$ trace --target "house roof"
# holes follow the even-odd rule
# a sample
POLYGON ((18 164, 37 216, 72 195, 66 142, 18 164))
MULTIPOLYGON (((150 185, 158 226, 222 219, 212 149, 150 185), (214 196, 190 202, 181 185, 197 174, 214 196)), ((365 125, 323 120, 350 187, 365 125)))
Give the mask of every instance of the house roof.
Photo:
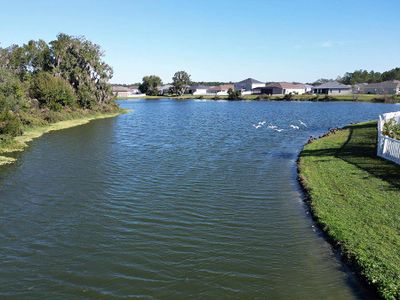
POLYGON ((399 85, 400 85, 400 81, 398 80, 389 80, 391 81, 386 81, 378 83, 371 83, 364 86, 366 88, 370 88, 383 89, 388 88, 386 89, 395 88, 399 85))
POLYGON ((303 84, 298 84, 286 82, 273 82, 265 85, 267 86, 265 87, 269 87, 271 88, 276 87, 284 89, 305 89, 305 85, 303 84))
POLYGON ((190 86, 189 89, 209 89, 209 86, 201 85, 192 85, 194 86, 190 86))
POLYGON ((123 86, 112 86, 112 91, 115 92, 129 92, 130 90, 130 88, 123 86))
POLYGON ((164 84, 166 85, 159 86, 158 89, 161 90, 169 89, 173 87, 172 84, 164 84))
POLYGON ((351 89, 351 86, 349 85, 345 85, 340 83, 336 81, 330 81, 325 83, 324 83, 318 86, 315 86, 314 89, 351 89))
POLYGON ((230 88, 233 89, 234 87, 234 85, 232 84, 222 84, 224 85, 213 86, 209 88, 209 90, 214 91, 218 91, 229 90, 230 88))
POLYGON ((244 80, 243 80, 237 83, 247 83, 254 84, 261 83, 261 84, 265 83, 252 78, 248 78, 244 80))

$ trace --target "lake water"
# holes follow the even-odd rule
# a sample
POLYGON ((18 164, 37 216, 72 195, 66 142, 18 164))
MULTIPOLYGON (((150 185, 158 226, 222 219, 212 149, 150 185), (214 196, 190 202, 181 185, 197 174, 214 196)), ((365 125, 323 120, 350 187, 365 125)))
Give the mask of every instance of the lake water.
POLYGON ((0 298, 5 299, 367 299, 371 298, 355 276, 338 259, 329 245, 315 229, 303 203, 303 196, 296 179, 296 156, 310 135, 318 135, 333 127, 376 118, 381 113, 400 109, 394 105, 353 103, 183 101, 165 100, 149 101, 136 100, 120 102, 122 107, 133 109, 131 113, 114 118, 94 121, 86 125, 47 134, 33 141, 25 152, 17 154, 17 164, 0 167, 0 298), (267 127, 269 123, 285 130, 279 132, 267 127), (252 125, 264 120, 267 124, 257 129, 252 125), (291 124, 301 129, 292 129, 291 124))

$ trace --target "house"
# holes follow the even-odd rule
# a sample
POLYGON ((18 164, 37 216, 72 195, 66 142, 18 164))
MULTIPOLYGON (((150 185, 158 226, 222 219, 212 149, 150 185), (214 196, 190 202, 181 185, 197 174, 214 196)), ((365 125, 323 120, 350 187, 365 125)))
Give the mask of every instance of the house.
POLYGON ((138 86, 136 85, 128 87, 130 88, 130 93, 133 94, 139 94, 141 93, 138 86))
POLYGON ((386 81, 378 83, 371 83, 363 86, 362 91, 363 93, 368 94, 388 94, 392 95, 396 94, 396 95, 400 94, 400 81, 398 80, 392 80, 390 81, 386 81))
POLYGON ((219 96, 228 95, 228 90, 231 89, 233 90, 234 89, 234 85, 232 84, 222 84, 224 85, 213 86, 208 89, 208 93, 210 93, 219 96))
POLYGON ((344 95, 351 94, 352 92, 352 87, 349 85, 345 85, 340 83, 336 81, 329 81, 313 88, 313 93, 316 94, 337 95, 344 95))
POLYGON ((364 92, 366 85, 367 87, 368 83, 358 83, 354 85, 353 86, 353 92, 355 93, 362 94, 366 92, 364 92))
POLYGON ((130 88, 123 86, 113 85, 112 88, 112 92, 115 96, 120 97, 128 97, 130 94, 130 88))
POLYGON ((195 95, 207 95, 209 87, 204 85, 194 85, 189 87, 188 90, 189 93, 195 95))
POLYGON ((308 84, 304 84, 306 94, 307 93, 311 93, 313 90, 314 86, 308 84))
POLYGON ((264 87, 265 85, 265 83, 252 78, 248 78, 244 80, 236 83, 234 85, 234 89, 237 90, 244 92, 250 92, 254 89, 260 87, 264 87))
POLYGON ((117 85, 113 85, 112 87, 112 91, 114 95, 120 98, 142 97, 147 95, 141 93, 140 92, 137 86, 132 86, 130 87, 117 85))
POLYGON ((261 89, 262 94, 267 94, 272 95, 279 94, 277 95, 296 94, 298 95, 306 93, 306 88, 304 84, 293 83, 285 82, 272 82, 274 83, 269 83, 265 85, 265 87, 261 89))
POLYGON ((169 84, 165 84, 167 85, 163 85, 159 87, 158 86, 159 94, 160 95, 170 94, 172 93, 173 85, 169 84))

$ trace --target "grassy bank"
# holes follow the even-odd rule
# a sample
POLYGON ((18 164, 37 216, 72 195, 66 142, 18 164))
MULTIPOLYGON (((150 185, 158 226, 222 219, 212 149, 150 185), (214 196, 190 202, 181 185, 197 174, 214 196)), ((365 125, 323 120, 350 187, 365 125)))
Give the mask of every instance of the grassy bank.
MULTIPOLYGON (((294 95, 289 98, 285 97, 282 95, 275 95, 271 96, 265 95, 246 95, 242 96, 242 100, 269 101, 267 100, 280 101, 346 101, 370 102, 377 103, 386 103, 384 102, 393 103, 400 102, 400 96, 387 96, 379 95, 363 94, 352 96, 354 95, 337 95, 333 96, 317 95, 311 95, 305 94, 303 95, 294 95)), ((176 99, 195 99, 218 100, 227 100, 229 96, 206 96, 186 94, 185 95, 179 96, 168 95, 162 96, 146 96, 142 98, 138 98, 130 97, 132 98, 121 97, 116 99, 122 100, 131 99, 129 100, 140 99, 163 99, 167 98, 176 99)))
POLYGON ((126 111, 120 110, 115 112, 101 112, 81 111, 78 113, 68 115, 66 120, 61 121, 53 123, 40 125, 29 127, 30 126, 25 127, 22 135, 12 138, 0 141, 0 165, 12 163, 15 161, 15 158, 4 155, 4 154, 18 151, 22 151, 22 150, 29 145, 27 143, 40 136, 51 131, 59 130, 77 126, 85 124, 93 120, 98 119, 114 117, 126 111))
POLYGON ((358 268, 360 272, 371 284, 375 286, 384 298, 391 299, 400 299, 400 166, 381 159, 376 156, 376 139, 377 131, 375 122, 369 122, 350 126, 306 145, 299 158, 299 175, 303 186, 308 194, 310 207, 314 216, 321 227, 341 248, 346 258, 358 268))

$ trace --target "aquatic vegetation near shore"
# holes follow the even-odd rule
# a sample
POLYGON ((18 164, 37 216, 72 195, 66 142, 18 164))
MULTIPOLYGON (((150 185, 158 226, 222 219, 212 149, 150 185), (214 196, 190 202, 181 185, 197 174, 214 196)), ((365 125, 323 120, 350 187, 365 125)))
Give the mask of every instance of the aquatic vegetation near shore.
MULTIPOLYGON (((38 126, 29 128, 21 135, 16 137, 10 138, 5 139, 0 142, 0 154, 22 151, 28 146, 28 143, 34 139, 39 137, 48 132, 53 131, 70 128, 88 123, 93 120, 98 119, 114 117, 118 115, 124 111, 119 112, 105 113, 93 113, 88 115, 84 117, 67 120, 54 123, 42 126, 38 126)), ((16 161, 16 159, 8 156, 0 155, 0 165, 10 164, 16 161)))

